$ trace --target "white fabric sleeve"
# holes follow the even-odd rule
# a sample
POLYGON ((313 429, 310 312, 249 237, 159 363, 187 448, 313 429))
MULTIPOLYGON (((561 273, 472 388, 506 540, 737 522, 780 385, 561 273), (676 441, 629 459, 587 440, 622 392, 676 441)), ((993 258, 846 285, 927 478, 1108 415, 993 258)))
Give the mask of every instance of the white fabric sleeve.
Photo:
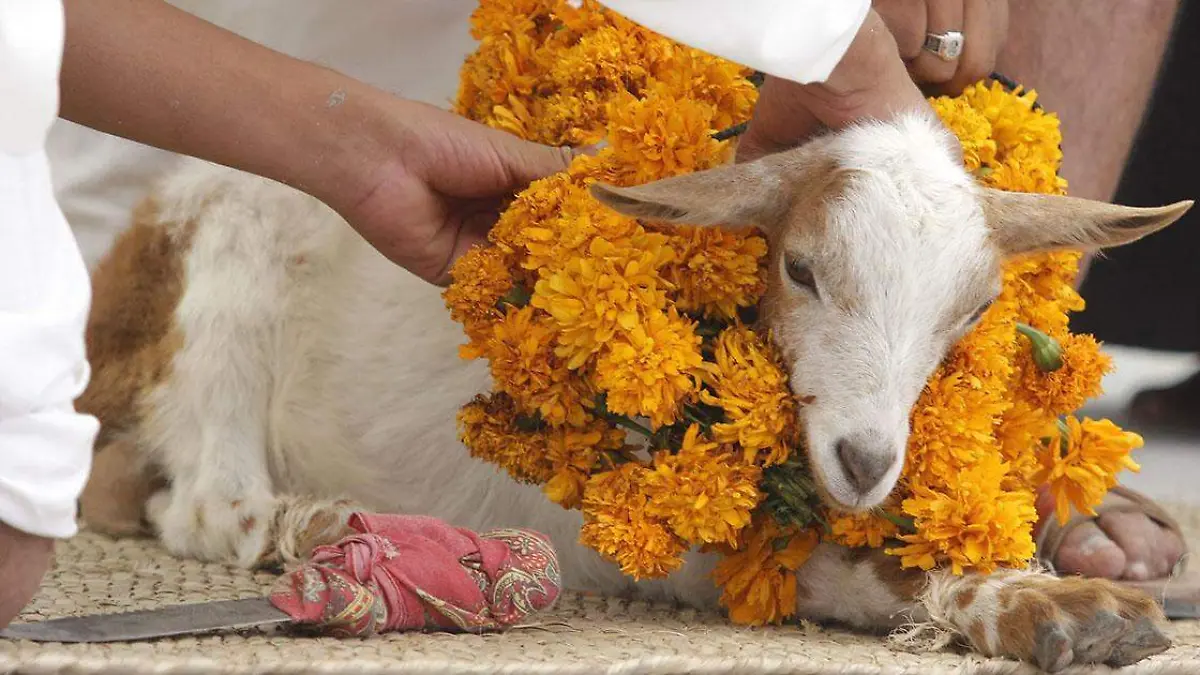
POLYGON ((599 0, 602 4, 643 26, 681 43, 771 75, 803 84, 825 81, 846 52, 871 8, 870 0, 599 0))
POLYGON ((62 0, 0 0, 0 165, 0 520, 12 527, 39 536, 63 539, 76 533, 77 501, 87 480, 98 423, 95 418, 76 413, 72 401, 82 393, 90 376, 83 337, 91 298, 88 275, 74 237, 55 200, 44 146, 47 132, 57 115, 64 26, 62 0))

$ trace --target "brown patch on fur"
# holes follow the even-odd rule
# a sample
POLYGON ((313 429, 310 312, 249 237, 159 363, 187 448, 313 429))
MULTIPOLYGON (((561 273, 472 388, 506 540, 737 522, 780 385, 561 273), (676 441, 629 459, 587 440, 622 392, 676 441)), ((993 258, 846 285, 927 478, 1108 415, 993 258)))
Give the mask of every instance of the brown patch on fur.
POLYGON ((132 226, 120 236, 92 274, 92 303, 86 331, 87 354, 92 370, 89 386, 76 402, 76 409, 99 418, 101 429, 96 443, 98 472, 94 470, 85 490, 87 497, 81 504, 84 521, 122 530, 133 513, 141 514, 145 500, 161 482, 151 469, 143 469, 134 444, 113 442, 123 433, 133 430, 140 421, 140 407, 144 397, 168 376, 172 359, 184 340, 174 324, 174 312, 185 289, 183 260, 194 229, 189 226, 181 230, 160 225, 157 205, 149 199, 135 209, 132 226))
POLYGON ((976 619, 969 627, 967 631, 967 636, 975 648, 982 653, 987 654, 991 651, 988 643, 986 626, 981 619, 976 619))
POLYGON ((240 531, 244 534, 248 535, 257 525, 257 519, 252 516, 240 518, 239 525, 240 531))
POLYGON ((955 599, 956 605, 959 610, 965 610, 974 602, 977 592, 977 586, 969 586, 961 590, 960 590, 955 599))
POLYGON ((834 158, 821 157, 794 167, 788 166, 784 171, 786 178, 793 190, 789 211, 790 219, 783 224, 784 234, 789 230, 811 237, 821 237, 825 235, 831 198, 845 194, 853 172, 841 168, 834 158))
POLYGON ((89 386, 76 403, 79 411, 96 416, 102 422, 101 443, 112 435, 137 425, 139 399, 167 377, 172 359, 183 340, 174 324, 174 312, 184 291, 183 257, 190 242, 192 228, 185 228, 182 237, 159 223, 157 205, 150 199, 138 206, 134 213, 132 226, 117 239, 109 253, 100 261, 92 275, 93 297, 86 333, 87 353, 93 369, 89 386))
POLYGON ((166 486, 166 481, 152 468, 139 461, 137 448, 130 439, 120 439, 99 450, 94 458, 88 481, 80 498, 80 508, 89 529, 115 537, 151 535, 150 528, 144 519, 144 503, 156 492, 166 486))
POLYGON ((1134 620, 1145 617, 1159 623, 1167 621, 1162 608, 1148 593, 1141 590, 1124 586, 1113 582, 1107 582, 1108 589, 1116 599, 1119 607, 1118 614, 1124 618, 1134 620))
POLYGON ((304 519, 301 526, 292 535, 296 553, 306 558, 316 547, 335 543, 353 532, 348 523, 348 517, 352 511, 351 502, 344 500, 332 503, 321 500, 302 499, 285 507, 292 511, 293 518, 304 519))
POLYGON ((1116 611, 1118 603, 1113 587, 1117 586, 1101 579, 1092 579, 1080 577, 1064 577, 1053 583, 1045 584, 1038 588, 1065 614, 1078 621, 1091 621, 1098 611, 1105 610, 1116 611))
POLYGON ((312 516, 298 535, 298 541, 302 543, 302 548, 309 549, 315 547, 316 544, 311 543, 336 525, 339 519, 337 515, 328 511, 316 511, 312 516))
POLYGON ((1054 603, 1038 588, 1018 588, 1012 597, 1011 609, 1001 614, 996 621, 996 632, 999 643, 999 653, 1016 656, 1028 661, 1033 661, 1038 629, 1061 622, 1060 615, 1054 603))

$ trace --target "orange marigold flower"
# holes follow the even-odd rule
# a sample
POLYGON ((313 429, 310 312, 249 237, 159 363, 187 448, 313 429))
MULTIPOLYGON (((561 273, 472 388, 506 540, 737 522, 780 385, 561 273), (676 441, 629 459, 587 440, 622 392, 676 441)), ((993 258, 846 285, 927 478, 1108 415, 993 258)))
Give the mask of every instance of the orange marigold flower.
POLYGON ((694 323, 680 316, 672 306, 667 312, 657 311, 647 313, 644 320, 608 341, 596 362, 594 379, 596 386, 606 393, 608 410, 618 414, 649 418, 654 429, 678 420, 681 405, 695 397, 702 376, 703 358, 700 350, 702 339, 695 332, 694 323))
POLYGON ((785 461, 798 441, 797 402, 788 385, 788 380, 773 346, 748 327, 737 323, 721 332, 713 344, 713 360, 706 386, 699 396, 703 402, 721 408, 726 421, 713 425, 713 436, 719 443, 738 443, 746 454, 746 461, 768 466, 785 461))
POLYGON ((944 124, 956 134, 963 149, 964 163, 967 170, 973 173, 985 166, 990 166, 996 159, 997 145, 992 136, 992 127, 987 118, 962 98, 941 96, 931 100, 932 106, 944 124))
POLYGON ((736 544, 738 532, 750 523, 752 511, 763 498, 757 486, 762 475, 758 467, 741 463, 731 448, 701 438, 699 426, 693 425, 686 430, 679 452, 661 451, 655 454, 653 470, 646 474, 643 488, 648 500, 646 512, 666 522, 677 535, 690 543, 725 543, 731 546, 736 544))
POLYGON ((670 246, 676 251, 675 260, 664 268, 663 274, 676 289, 675 303, 680 310, 729 321, 734 318, 739 308, 751 307, 757 304, 766 288, 763 265, 767 252, 766 240, 754 230, 735 231, 722 228, 679 226, 671 228, 670 246))
POLYGON ((911 487, 911 493, 902 503, 903 512, 914 519, 916 533, 899 535, 905 545, 888 551, 901 557, 901 565, 928 570, 947 562, 956 575, 969 568, 987 574, 1000 565, 1019 566, 1027 564, 1034 554, 1032 525, 1036 518, 1033 493, 1029 491, 1007 492, 1001 486, 1009 467, 994 453, 983 455, 972 465, 935 487, 916 482, 911 487))
POLYGON ((535 286, 531 304, 549 314, 560 332, 556 353, 568 360, 568 368, 578 368, 619 334, 627 335, 666 306, 665 283, 658 274, 659 268, 671 259, 673 252, 661 245, 640 250, 616 246, 600 237, 589 243, 589 256, 572 258, 553 271, 544 271, 535 286))
POLYGON ((554 430, 548 437, 547 457, 553 474, 543 488, 547 497, 564 508, 578 508, 581 504, 586 483, 591 471, 596 467, 602 453, 622 450, 625 446, 625 435, 622 431, 609 427, 604 421, 594 420, 584 428, 562 428, 554 430))
POLYGON ((1125 469, 1137 472, 1141 468, 1130 456, 1131 451, 1143 445, 1143 440, 1138 434, 1124 431, 1108 420, 1093 420, 1085 418, 1082 423, 1074 417, 1068 417, 1059 433, 1052 434, 1050 441, 1040 454, 1041 469, 1035 477, 1036 484, 1048 484, 1055 501, 1058 521, 1065 525, 1069 519, 1072 506, 1082 513, 1095 516, 1094 507, 1099 504, 1109 489, 1117 484, 1116 474, 1125 469))
POLYGON ((492 463, 504 469, 517 481, 529 483, 543 483, 554 474, 548 455, 546 434, 534 431, 531 424, 521 418, 512 399, 504 394, 494 394, 489 396, 479 396, 461 409, 458 416, 459 438, 469 450, 471 455, 492 463))
POLYGON ((600 204, 580 187, 567 193, 556 216, 539 222, 532 222, 522 232, 528 256, 521 264, 528 270, 553 270, 572 258, 599 255, 615 260, 638 257, 642 251, 668 250, 669 240, 665 235, 646 231, 635 219, 624 216, 600 204), (598 240, 605 250, 599 252, 592 244, 598 240))
POLYGON ((1055 371, 1044 372, 1033 363, 1031 353, 1027 347, 1020 352, 1022 379, 1021 383, 1029 399, 1054 416, 1070 413, 1079 409, 1090 399, 1097 397, 1102 393, 1102 380, 1112 369, 1112 359, 1101 352, 1099 345, 1091 335, 1071 334, 1058 341, 1062 351, 1062 367, 1055 371))
POLYGON ((1038 457, 1042 442, 1056 432, 1056 418, 1018 394, 1011 408, 1004 414, 998 434, 1001 456, 1011 467, 1002 487, 1007 490, 1032 489, 1036 488, 1035 477, 1040 468, 1038 457))
POLYGON ((530 239, 529 232, 557 217, 564 203, 577 197, 584 190, 565 173, 560 173, 533 182, 513 200, 489 232, 489 240, 508 253, 521 253, 530 239))
POLYGON ((636 579, 664 577, 684 564, 681 555, 686 549, 686 543, 670 531, 666 524, 650 515, 646 510, 647 500, 643 490, 644 479, 648 469, 637 462, 628 462, 613 470, 593 474, 585 486, 582 505, 585 521, 580 533, 580 541, 618 564, 622 572, 636 579))
POLYGON ((504 317, 493 325, 492 332, 481 349, 488 360, 492 376, 497 389, 508 394, 522 411, 529 414, 539 414, 548 424, 582 426, 589 420, 586 409, 591 407, 594 394, 587 380, 578 373, 567 368, 566 363, 553 352, 556 333, 548 318, 529 306, 518 308, 510 306, 504 317))
MULTIPOLYGON (((450 312, 452 319, 461 324, 472 343, 477 343, 485 337, 491 326, 504 315, 497 303, 513 287, 513 279, 509 271, 509 265, 503 252, 494 247, 475 246, 457 260, 449 272, 454 282, 443 292, 443 299, 450 312)), ((471 351, 464 355, 473 359, 478 353, 471 351)))
POLYGON ((895 523, 875 512, 845 513, 831 514, 829 540, 847 547, 865 547, 878 548, 883 546, 885 541, 898 537, 899 529, 895 523))
POLYGON ((716 130, 713 124, 714 110, 712 105, 687 98, 679 98, 661 88, 641 100, 630 94, 617 97, 609 104, 608 113, 610 121, 609 136, 615 155, 627 171, 627 184, 639 184, 658 179, 715 167, 726 162, 732 147, 726 142, 714 140, 712 135, 716 130))
POLYGON ((711 104, 715 108, 711 124, 718 129, 724 129, 749 120, 758 97, 758 90, 747 78, 751 71, 741 66, 700 51, 666 40, 648 41, 646 49, 649 55, 651 72, 657 82, 668 91, 679 92, 688 92, 691 98, 711 104))
POLYGON ((544 490, 553 500, 566 508, 579 506, 582 486, 573 481, 583 480, 596 466, 602 453, 624 449, 624 434, 600 420, 592 420, 582 427, 562 426, 548 426, 533 418, 522 416, 509 396, 501 392, 487 396, 479 396, 461 409, 458 418, 460 439, 474 456, 497 465, 505 470, 517 481, 545 485, 544 490))
POLYGON ((741 625, 760 625, 781 623, 796 612, 796 570, 806 562, 821 540, 817 530, 798 531, 794 528, 783 528, 768 516, 758 515, 750 526, 742 531, 738 548, 724 548, 713 574, 715 582, 722 588, 720 604, 728 609, 731 620, 741 625))
POLYGON ((553 88, 558 91, 566 91, 578 96, 585 92, 609 95, 644 89, 650 74, 645 65, 644 43, 633 34, 608 26, 601 26, 582 36, 572 49, 562 54, 550 67, 547 77, 553 88))

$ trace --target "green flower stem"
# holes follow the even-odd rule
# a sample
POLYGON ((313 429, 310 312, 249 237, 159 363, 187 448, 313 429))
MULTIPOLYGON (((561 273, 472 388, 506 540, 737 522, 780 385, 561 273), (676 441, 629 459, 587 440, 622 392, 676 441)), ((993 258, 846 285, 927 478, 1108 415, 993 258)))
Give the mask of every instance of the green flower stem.
POLYGON ((1026 324, 1018 323, 1016 329, 1030 340, 1032 347, 1032 357, 1038 368, 1044 372, 1053 372, 1063 367, 1062 349, 1057 340, 1043 332, 1026 324))
POLYGON ((504 305, 511 305, 520 308, 524 307, 529 304, 532 296, 531 292, 523 286, 519 285, 514 285, 505 295, 500 298, 498 304, 502 310, 504 305))
POLYGON ((642 435, 649 439, 654 438, 654 432, 623 415, 613 414, 609 413, 608 417, 613 423, 619 426, 642 435))
POLYGON ((904 534, 911 534, 916 532, 915 522, 913 518, 880 510, 878 512, 880 516, 896 525, 904 534))

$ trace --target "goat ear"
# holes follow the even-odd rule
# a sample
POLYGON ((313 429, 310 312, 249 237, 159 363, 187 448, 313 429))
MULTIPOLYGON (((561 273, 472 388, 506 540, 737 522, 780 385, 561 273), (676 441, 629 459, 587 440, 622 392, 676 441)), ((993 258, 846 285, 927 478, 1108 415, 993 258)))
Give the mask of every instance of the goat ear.
POLYGON ((761 161, 721 167, 664 179, 633 187, 618 187, 598 183, 591 186, 591 194, 601 202, 618 212, 628 216, 683 224, 725 226, 754 225, 767 230, 784 216, 788 202, 784 180, 775 168, 761 161))
POLYGON ((1193 201, 1183 201, 1163 207, 1139 208, 1115 205, 1097 201, 1061 196, 1008 192, 985 188, 982 194, 982 202, 985 219, 999 248, 1008 256, 1059 249, 1079 249, 1091 251, 1125 245, 1161 230, 1182 217, 1192 207, 1193 201))

